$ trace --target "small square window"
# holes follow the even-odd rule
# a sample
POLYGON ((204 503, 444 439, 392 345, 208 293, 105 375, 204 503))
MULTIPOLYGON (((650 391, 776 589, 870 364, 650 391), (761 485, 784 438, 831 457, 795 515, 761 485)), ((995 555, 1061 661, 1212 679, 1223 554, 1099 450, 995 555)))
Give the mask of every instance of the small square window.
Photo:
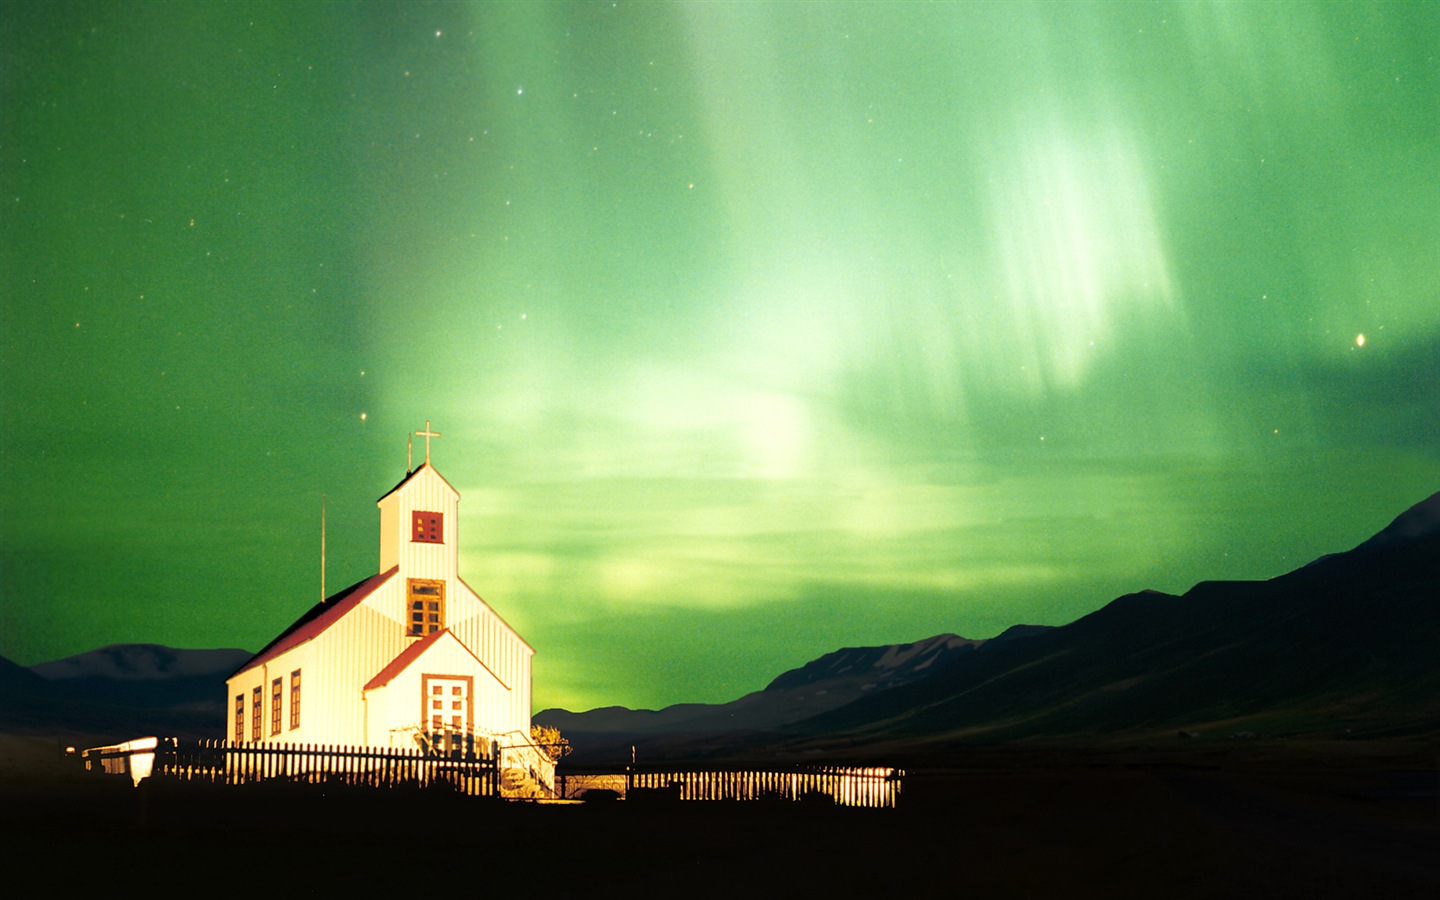
POLYGON ((443 514, 436 512, 417 511, 413 513, 412 524, 412 538, 413 542, 436 543, 443 543, 443 514))

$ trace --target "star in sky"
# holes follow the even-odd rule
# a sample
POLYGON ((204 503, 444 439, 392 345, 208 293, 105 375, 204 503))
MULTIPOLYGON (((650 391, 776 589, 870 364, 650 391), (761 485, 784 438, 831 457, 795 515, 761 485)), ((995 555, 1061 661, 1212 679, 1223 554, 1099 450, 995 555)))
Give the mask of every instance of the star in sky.
POLYGON ((255 648, 311 604, 318 565, 318 495, 328 495, 329 577, 337 584, 373 575, 375 497, 404 473, 405 436, 429 418, 447 437, 435 461, 460 494, 466 579, 536 647, 536 703, 575 707, 729 700, 836 646, 904 642, 947 631, 984 638, 1018 622, 1062 624, 1136 588, 1182 591, 1201 579, 1266 578, 1364 539, 1440 483, 1440 134, 1436 4, 445 4, 97 4, 7 6, 0 123, 0 365, 0 655, 28 664, 121 641, 255 648))

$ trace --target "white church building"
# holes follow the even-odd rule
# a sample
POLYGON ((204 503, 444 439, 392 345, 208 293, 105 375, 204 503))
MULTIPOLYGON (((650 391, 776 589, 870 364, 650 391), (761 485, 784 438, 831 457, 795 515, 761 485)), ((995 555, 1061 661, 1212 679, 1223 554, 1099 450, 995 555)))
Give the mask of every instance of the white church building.
POLYGON ((380 528, 378 573, 321 601, 288 627, 227 679, 230 712, 226 732, 233 743, 325 744, 392 748, 463 749, 489 756, 497 747, 526 747, 530 744, 532 648, 462 579, 457 570, 459 494, 430 463, 429 438, 440 436, 426 425, 426 460, 378 500, 380 528))

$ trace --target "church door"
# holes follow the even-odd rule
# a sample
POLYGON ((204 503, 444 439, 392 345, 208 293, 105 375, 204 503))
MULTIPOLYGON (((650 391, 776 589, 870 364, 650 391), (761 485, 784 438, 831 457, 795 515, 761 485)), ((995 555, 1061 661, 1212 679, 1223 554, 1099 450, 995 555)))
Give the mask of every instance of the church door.
POLYGON ((451 734, 462 735, 470 733, 473 725, 472 678, 468 676, 454 677, 427 675, 425 679, 426 691, 425 695, 426 709, 423 717, 431 734, 451 734))

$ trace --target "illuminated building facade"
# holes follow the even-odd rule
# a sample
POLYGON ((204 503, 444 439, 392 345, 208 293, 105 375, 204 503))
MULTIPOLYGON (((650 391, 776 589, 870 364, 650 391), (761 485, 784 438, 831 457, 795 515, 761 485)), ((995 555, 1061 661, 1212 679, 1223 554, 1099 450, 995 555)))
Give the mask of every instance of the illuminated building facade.
POLYGON ((429 464, 428 423, 426 461, 380 499, 379 571, 374 576, 329 597, 305 613, 228 679, 227 738, 237 743, 267 742, 463 750, 489 754, 494 746, 519 746, 529 743, 532 649, 457 575, 459 493, 429 464))

